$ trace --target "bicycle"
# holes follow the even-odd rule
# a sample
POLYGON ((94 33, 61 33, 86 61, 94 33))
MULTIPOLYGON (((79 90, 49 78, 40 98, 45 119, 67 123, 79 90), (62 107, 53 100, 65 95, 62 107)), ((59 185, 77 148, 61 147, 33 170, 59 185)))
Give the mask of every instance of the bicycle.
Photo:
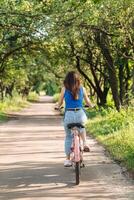
POLYGON ((83 159, 83 148, 81 144, 80 135, 80 128, 84 128, 84 126, 82 124, 78 123, 71 123, 67 125, 70 130, 71 128, 71 132, 73 136, 73 139, 71 149, 71 156, 70 154, 72 162, 72 163, 75 169, 75 173, 76 183, 77 186, 80 182, 80 180, 81 168, 85 167, 85 165, 83 159))
MULTIPOLYGON (((84 150, 82 144, 81 146, 80 132, 80 128, 85 128, 83 124, 79 123, 71 123, 66 126, 70 129, 71 129, 71 133, 73 136, 72 144, 71 149, 71 155, 70 155, 72 163, 72 167, 73 165, 75 169, 75 182, 77 186, 80 182, 81 167, 82 168, 86 167, 85 166, 83 158, 83 154, 84 150)), ((62 107, 58 108, 55 108, 55 110, 58 110, 60 111, 64 108, 62 107)), ((85 108, 88 108, 88 106, 85 106, 85 108)))

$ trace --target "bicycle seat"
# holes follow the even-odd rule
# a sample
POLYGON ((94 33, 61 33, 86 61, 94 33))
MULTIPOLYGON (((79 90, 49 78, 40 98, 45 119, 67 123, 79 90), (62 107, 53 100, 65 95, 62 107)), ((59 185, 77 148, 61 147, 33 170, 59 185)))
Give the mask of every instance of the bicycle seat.
POLYGON ((70 129, 76 127, 81 128, 85 128, 84 125, 83 125, 80 123, 71 123, 66 126, 70 129))

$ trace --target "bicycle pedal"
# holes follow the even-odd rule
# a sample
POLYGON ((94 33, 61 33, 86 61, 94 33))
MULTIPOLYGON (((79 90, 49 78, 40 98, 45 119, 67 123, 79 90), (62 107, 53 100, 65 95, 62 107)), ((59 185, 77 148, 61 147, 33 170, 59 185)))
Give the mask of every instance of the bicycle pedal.
POLYGON ((85 166, 85 164, 83 164, 83 169, 85 166))
POLYGON ((84 168, 85 166, 85 164, 83 162, 80 166, 80 168, 84 168))

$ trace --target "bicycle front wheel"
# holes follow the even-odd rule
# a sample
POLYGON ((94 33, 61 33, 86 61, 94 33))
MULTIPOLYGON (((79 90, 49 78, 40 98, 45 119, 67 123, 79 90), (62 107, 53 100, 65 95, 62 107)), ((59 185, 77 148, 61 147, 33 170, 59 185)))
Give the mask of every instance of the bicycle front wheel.
POLYGON ((80 162, 76 162, 75 164, 75 168, 76 180, 76 184, 77 186, 80 182, 80 162))

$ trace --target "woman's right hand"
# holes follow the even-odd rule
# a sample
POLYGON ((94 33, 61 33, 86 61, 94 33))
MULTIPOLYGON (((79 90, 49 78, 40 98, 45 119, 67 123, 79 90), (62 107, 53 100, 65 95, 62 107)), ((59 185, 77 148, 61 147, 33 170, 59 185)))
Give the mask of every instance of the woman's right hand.
POLYGON ((94 104, 89 104, 91 105, 86 105, 83 107, 88 108, 95 108, 96 105, 94 104))
POLYGON ((56 103, 54 108, 55 110, 59 110, 60 108, 58 104, 59 103, 56 103))

